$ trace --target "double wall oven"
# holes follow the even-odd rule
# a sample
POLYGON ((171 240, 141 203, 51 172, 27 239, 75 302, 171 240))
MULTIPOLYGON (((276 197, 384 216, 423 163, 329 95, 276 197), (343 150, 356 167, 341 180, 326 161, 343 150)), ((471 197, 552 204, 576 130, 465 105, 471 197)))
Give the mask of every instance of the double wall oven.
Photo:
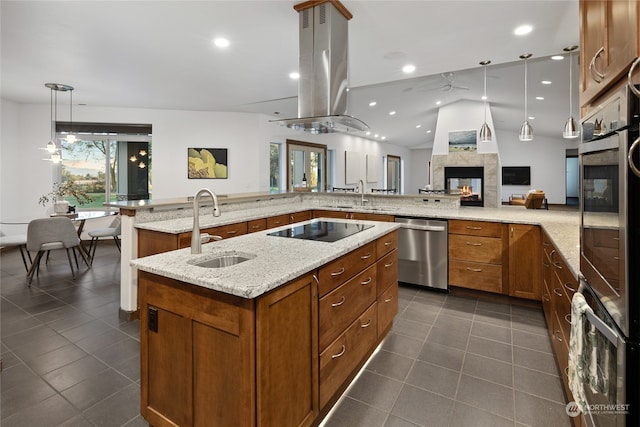
POLYGON ((583 395, 589 409, 584 415, 589 426, 640 426, 640 177, 640 136, 638 130, 640 119, 640 99, 636 93, 639 88, 629 84, 606 100, 589 115, 582 119, 582 142, 579 147, 581 178, 581 255, 580 259, 581 281, 580 289, 590 309, 585 317, 585 330, 591 334, 587 344, 583 349, 585 364, 590 373, 582 386, 583 395))

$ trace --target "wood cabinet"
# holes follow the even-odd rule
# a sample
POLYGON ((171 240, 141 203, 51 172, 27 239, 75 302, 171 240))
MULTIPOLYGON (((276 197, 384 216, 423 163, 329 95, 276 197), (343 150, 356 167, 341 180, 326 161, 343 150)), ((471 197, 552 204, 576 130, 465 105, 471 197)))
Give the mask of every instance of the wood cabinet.
POLYGON ((316 218, 324 217, 327 218, 338 218, 347 219, 366 220, 386 222, 394 222, 395 218, 394 215, 374 213, 362 212, 349 212, 326 210, 319 210, 317 209, 313 211, 313 217, 316 218))
MULTIPOLYGON (((541 266, 542 270, 542 293, 541 298, 544 314, 563 385, 567 401, 572 401, 573 397, 568 384, 568 359, 571 317, 571 300, 578 287, 578 280, 572 273, 546 233, 542 232, 541 266)), ((581 425, 581 416, 573 419, 575 427, 581 425)))
POLYGON ((509 224, 509 295, 511 296, 536 300, 541 300, 541 288, 542 284, 541 275, 541 266, 538 254, 540 253, 541 241, 541 230, 537 225, 509 224))
POLYGON ((499 223, 462 220, 449 220, 449 247, 448 251, 449 261, 449 285, 498 293, 503 293, 508 277, 508 268, 507 264, 508 254, 507 226, 499 223))
POLYGON ((254 299, 246 299, 141 271, 138 276, 141 323, 141 413, 150 425, 159 426, 315 426, 343 392, 378 344, 390 330, 397 308, 397 232, 392 232, 322 267, 254 299), (334 282, 334 272, 340 272, 338 282, 334 282))
POLYGON ((585 107, 623 77, 627 72, 630 65, 636 57, 640 55, 640 45, 638 29, 638 22, 640 11, 636 0, 581 0, 579 5, 580 11, 580 62, 581 66, 580 81, 580 100, 581 106, 585 107))
MULTIPOLYGON (((245 222, 240 222, 216 227, 202 228, 200 232, 218 236, 224 239, 238 236, 249 233, 261 231, 292 223, 308 220, 312 218, 312 210, 256 219, 245 222)), ((175 234, 142 229, 138 229, 138 257, 142 257, 178 249, 189 247, 191 244, 191 231, 187 232, 175 234)))

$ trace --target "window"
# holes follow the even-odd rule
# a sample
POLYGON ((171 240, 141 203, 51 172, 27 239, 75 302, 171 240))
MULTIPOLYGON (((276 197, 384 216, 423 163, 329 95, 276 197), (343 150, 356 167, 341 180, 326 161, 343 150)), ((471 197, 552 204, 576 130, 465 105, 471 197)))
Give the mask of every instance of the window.
POLYGON ((313 192, 318 192, 325 191, 326 187, 326 154, 327 150, 326 145, 314 144, 287 140, 287 157, 288 161, 287 174, 287 187, 288 191, 294 191, 294 188, 300 187, 305 176, 309 186, 313 192))
MULTIPOLYGON (((109 131, 110 124, 92 124, 74 123, 73 127, 77 137, 77 142, 69 143, 64 139, 69 128, 64 122, 58 122, 57 127, 62 157, 61 166, 58 170, 58 182, 73 180, 79 189, 86 192, 94 201, 80 207, 85 208, 101 208, 106 201, 148 199, 151 192, 151 136, 147 134, 122 134, 109 131)), ((65 198, 73 205, 78 204, 74 198, 65 198)), ((118 125, 120 130, 127 129, 127 125, 118 125)))
POLYGON ((270 193, 279 193, 282 188, 282 184, 281 179, 282 175, 281 171, 282 167, 281 158, 281 144, 277 143, 270 143, 270 175, 269 179, 270 193))
POLYGON ((386 159, 386 181, 387 189, 396 189, 397 193, 402 193, 401 170, 401 158, 398 156, 388 155, 386 159))

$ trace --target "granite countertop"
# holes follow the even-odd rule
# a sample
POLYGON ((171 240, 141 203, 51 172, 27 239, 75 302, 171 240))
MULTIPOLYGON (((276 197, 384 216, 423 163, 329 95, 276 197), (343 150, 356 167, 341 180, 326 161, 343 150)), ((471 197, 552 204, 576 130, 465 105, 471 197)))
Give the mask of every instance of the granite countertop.
MULTIPOLYGON (((290 227, 289 225, 202 245, 202 254, 191 255, 191 249, 187 248, 132 260, 130 264, 140 270, 245 298, 255 298, 364 245, 398 228, 399 224, 367 221, 331 219, 336 222, 345 222, 374 225, 373 227, 332 243, 281 237, 266 235, 272 232, 290 227), (221 255, 256 256, 254 258, 236 265, 220 268, 204 268, 192 264, 212 259, 221 255)), ((297 226, 312 222, 312 220, 295 224, 297 226)))
MULTIPOLYGON (((286 204, 227 212, 222 209, 221 217, 214 217, 210 214, 200 214, 200 229, 273 216, 315 209, 350 212, 362 212, 400 216, 446 219, 458 219, 539 225, 545 230, 576 277, 579 271, 579 213, 575 211, 536 210, 526 209, 521 206, 504 206, 497 208, 465 207, 449 208, 427 208, 410 204, 391 206, 368 206, 324 205, 322 201, 307 201, 303 203, 286 204)), ((136 228, 174 234, 190 232, 193 226, 193 216, 160 221, 148 222, 136 224, 136 228)))

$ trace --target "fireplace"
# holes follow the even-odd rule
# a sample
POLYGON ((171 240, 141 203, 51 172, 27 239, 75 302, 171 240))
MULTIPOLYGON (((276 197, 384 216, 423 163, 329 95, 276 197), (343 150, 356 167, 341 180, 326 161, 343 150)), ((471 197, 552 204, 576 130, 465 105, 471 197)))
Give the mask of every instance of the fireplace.
POLYGON ((453 167, 449 166, 444 168, 444 173, 445 189, 452 194, 461 194, 460 203, 463 206, 484 206, 484 167, 453 167))

